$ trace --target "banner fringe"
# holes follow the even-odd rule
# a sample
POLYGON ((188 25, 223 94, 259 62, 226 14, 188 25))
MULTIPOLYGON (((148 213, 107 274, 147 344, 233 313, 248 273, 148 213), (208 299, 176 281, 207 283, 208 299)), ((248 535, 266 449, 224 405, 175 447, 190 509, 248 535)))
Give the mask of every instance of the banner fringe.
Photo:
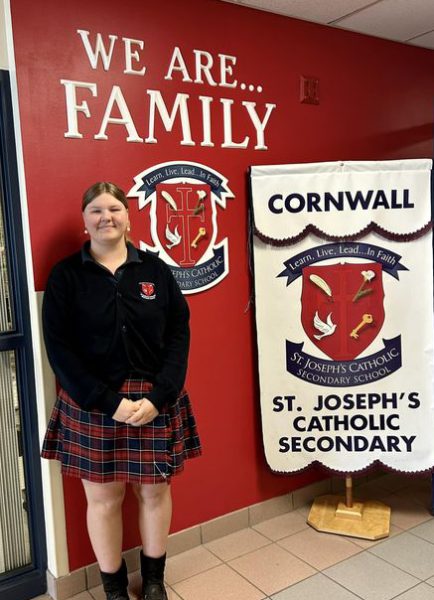
POLYGON ((390 241, 401 242, 408 242, 413 241, 422 237, 431 231, 434 223, 430 221, 417 231, 400 234, 391 232, 373 222, 355 234, 339 236, 330 235, 311 224, 307 225, 302 232, 294 236, 282 239, 278 239, 267 236, 261 232, 254 224, 253 229, 253 234, 265 244, 277 247, 291 246, 299 242, 309 235, 312 234, 323 240, 331 242, 354 242, 373 232, 390 241))
POLYGON ((365 475, 370 472, 375 468, 379 467, 389 472, 401 474, 412 477, 412 476, 431 475, 434 471, 434 466, 418 471, 405 471, 388 466, 377 459, 366 466, 354 471, 347 471, 334 469, 325 465, 320 460, 314 460, 305 466, 293 471, 280 471, 274 469, 267 463, 271 471, 276 475, 289 476, 296 475, 311 469, 312 468, 316 468, 328 474, 341 477, 360 477, 365 475))

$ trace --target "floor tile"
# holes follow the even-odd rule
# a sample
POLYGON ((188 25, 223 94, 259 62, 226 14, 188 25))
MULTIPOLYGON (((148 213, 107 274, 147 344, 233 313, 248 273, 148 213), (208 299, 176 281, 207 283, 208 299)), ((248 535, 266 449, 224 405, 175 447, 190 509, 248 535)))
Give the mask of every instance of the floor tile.
POLYGON ((319 532, 309 527, 308 529, 283 539, 278 542, 278 544, 301 559, 319 570, 324 569, 360 552, 361 548, 355 544, 341 536, 319 532))
POLYGON ((420 583, 420 584, 416 586, 410 590, 401 595, 397 596, 394 600, 434 600, 434 589, 428 585, 424 583, 420 583))
POLYGON ((364 549, 368 549, 381 543, 387 539, 390 539, 404 532, 404 530, 399 528, 394 525, 390 525, 389 534, 388 538, 383 538, 376 540, 370 540, 366 539, 347 536, 345 538, 364 549))
MULTIPOLYGON (((307 525, 306 521, 311 508, 311 502, 296 509, 240 530, 169 558, 166 572, 168 600, 329 600, 434 600, 434 519, 430 514, 431 478, 412 478, 394 474, 388 474, 382 477, 367 478, 354 487, 354 497, 371 499, 384 502, 393 508, 389 538, 373 541, 318 532, 307 525)), ((82 592, 68 600, 106 600, 102 585, 82 592)), ((140 599, 141 578, 138 570, 129 574, 130 585, 129 590, 130 600, 140 599)), ((51 600, 50 595, 43 595, 34 600, 51 600)))
POLYGON ((263 593, 226 565, 223 564, 205 572, 173 585, 174 589, 183 600, 261 600, 265 598, 265 594, 263 593))
POLYGON ((99 585, 99 586, 89 589, 89 593, 90 593, 93 600, 105 600, 106 597, 102 585, 99 585))
POLYGON ((266 594, 270 595, 282 590, 285 588, 314 574, 315 570, 311 567, 276 544, 272 544, 231 561, 228 564, 266 594))
POLYGON ((306 523, 312 506, 313 501, 308 503, 303 505, 294 511, 294 513, 297 513, 300 514, 306 523))
POLYGON ((301 515, 298 511, 291 511, 293 512, 278 516, 258 524, 252 527, 257 531, 271 540, 275 541, 302 530, 309 527, 306 522, 306 518, 301 515))
POLYGON ((170 586, 175 583, 193 576, 221 564, 221 560, 202 546, 198 547, 175 556, 168 559, 166 565, 166 570, 165 579, 170 586))
POLYGON ((269 539, 265 537, 253 529, 247 528, 208 543, 204 545, 207 549, 223 561, 227 561, 246 554, 271 543, 269 539))
POLYGON ((142 584, 142 580, 140 571, 135 571, 131 573, 130 572, 128 577, 129 581, 129 585, 128 590, 130 597, 133 600, 140 599, 141 590, 142 584))
MULTIPOLYGON (((128 592, 130 600, 141 600, 141 586, 142 582, 140 572, 136 571, 128 574, 129 583, 128 592)), ((89 589, 89 596, 83 596, 83 598, 79 595, 68 600, 106 600, 106 596, 103 589, 102 585, 89 589)), ((168 594, 169 600, 178 600, 178 596, 177 596, 172 592, 172 596, 170 595, 168 587, 168 594)))
POLYGON ((423 580, 428 578, 434 575, 434 545, 423 539, 406 532, 392 539, 384 542, 370 549, 369 552, 396 566, 402 570, 423 580))
POLYGON ((411 534, 415 535, 430 542, 434 544, 434 519, 432 519, 415 527, 410 530, 411 534))
POLYGON ((329 599, 338 600, 359 600, 359 596, 355 595, 323 575, 319 573, 296 584, 277 594, 272 596, 272 600, 325 600, 329 599))
POLYGON ((363 552, 343 562, 325 570, 324 574, 355 594, 366 600, 389 600, 420 583, 420 581, 414 577, 387 563, 381 559, 367 552, 363 552))
POLYGON ((427 508, 412 500, 411 495, 407 496, 400 496, 392 494, 384 498, 381 500, 391 507, 391 523, 405 530, 409 529, 431 519, 431 516, 427 508))
POLYGON ((168 596, 168 600, 181 600, 180 596, 171 588, 166 586, 167 594, 168 596))

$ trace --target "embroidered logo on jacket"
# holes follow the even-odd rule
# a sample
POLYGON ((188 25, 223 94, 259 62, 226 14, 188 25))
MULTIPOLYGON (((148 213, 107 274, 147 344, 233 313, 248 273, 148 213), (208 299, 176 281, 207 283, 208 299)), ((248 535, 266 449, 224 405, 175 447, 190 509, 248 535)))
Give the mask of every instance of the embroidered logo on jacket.
POLYGON ((156 295, 155 290, 155 286, 153 283, 149 282, 141 282, 139 283, 140 289, 140 296, 144 299, 148 300, 152 300, 155 299, 156 295))

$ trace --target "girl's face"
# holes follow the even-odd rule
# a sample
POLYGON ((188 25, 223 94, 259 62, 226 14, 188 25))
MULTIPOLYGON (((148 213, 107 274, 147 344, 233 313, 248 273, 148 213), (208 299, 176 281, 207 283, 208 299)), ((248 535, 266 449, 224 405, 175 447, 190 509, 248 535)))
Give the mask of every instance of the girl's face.
POLYGON ((102 193, 94 199, 88 204, 83 212, 83 217, 84 223, 92 241, 100 243, 114 243, 125 237, 125 234, 129 225, 129 216, 127 208, 118 200, 108 193, 102 193))

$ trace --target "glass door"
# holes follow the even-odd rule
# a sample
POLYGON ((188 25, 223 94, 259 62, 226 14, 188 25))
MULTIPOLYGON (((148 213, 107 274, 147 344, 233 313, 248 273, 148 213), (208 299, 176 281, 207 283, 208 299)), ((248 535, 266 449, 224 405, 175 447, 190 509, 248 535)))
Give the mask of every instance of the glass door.
POLYGON ((38 437, 27 283, 26 278, 15 149, 10 95, 9 76, 6 71, 0 71, 0 599, 5 600, 26 600, 44 592, 46 563, 45 534, 43 517, 38 437))

